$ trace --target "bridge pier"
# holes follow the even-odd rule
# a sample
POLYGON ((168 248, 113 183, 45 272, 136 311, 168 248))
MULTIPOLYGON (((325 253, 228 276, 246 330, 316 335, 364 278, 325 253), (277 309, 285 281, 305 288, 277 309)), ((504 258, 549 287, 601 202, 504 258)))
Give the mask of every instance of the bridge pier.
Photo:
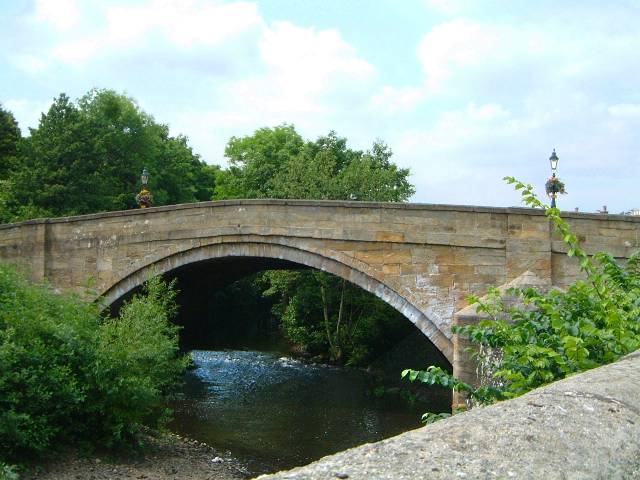
MULTIPOLYGON (((473 355, 477 350, 476 346, 462 335, 453 334, 453 375, 468 384, 478 387, 482 381, 479 375, 477 362, 473 355)), ((512 288, 534 288, 541 292, 545 292, 552 288, 550 279, 539 277, 531 271, 527 271, 498 288, 502 301, 506 307, 510 308, 514 306, 524 306, 520 298, 508 295, 508 290, 512 288)), ((482 320, 491 318, 485 313, 477 311, 477 305, 470 305, 454 314, 453 325, 458 326, 476 325, 482 320)), ((466 396, 461 392, 454 392, 452 402, 452 409, 466 409, 466 396)), ((485 295, 481 300, 487 300, 485 295)), ((505 315, 504 319, 509 320, 505 315)))

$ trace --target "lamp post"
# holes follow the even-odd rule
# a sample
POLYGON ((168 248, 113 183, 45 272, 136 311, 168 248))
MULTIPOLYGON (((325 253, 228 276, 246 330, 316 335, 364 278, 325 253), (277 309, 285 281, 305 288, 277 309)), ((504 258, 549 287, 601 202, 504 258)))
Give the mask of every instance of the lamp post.
MULTIPOLYGON (((143 188, 146 188, 148 184, 149 174, 149 173, 146 167, 144 167, 143 170, 141 177, 141 181, 143 188)), ((555 155, 555 150, 554 153, 555 155)))
POLYGON ((136 196, 136 201, 140 208, 145 208, 153 206, 153 196, 148 188, 149 172, 145 166, 141 175, 141 179, 142 187, 140 192, 136 196))
POLYGON ((545 189, 547 194, 551 199, 551 207, 556 209, 556 202, 557 194, 562 194, 566 193, 564 183, 556 176, 556 172, 559 160, 559 158, 556 153, 554 148, 549 160, 552 172, 552 176, 547 181, 545 185, 545 189))

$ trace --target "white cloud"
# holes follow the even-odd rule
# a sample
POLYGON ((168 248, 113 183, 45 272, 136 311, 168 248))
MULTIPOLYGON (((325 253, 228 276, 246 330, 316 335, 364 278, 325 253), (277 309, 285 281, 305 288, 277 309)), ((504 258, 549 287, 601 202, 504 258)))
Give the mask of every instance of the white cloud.
POLYGON ((510 113, 503 106, 496 104, 477 105, 472 102, 463 109, 446 111, 441 113, 434 125, 427 130, 415 129, 408 130, 399 136, 394 143, 394 148, 400 156, 412 156, 412 152, 428 152, 429 156, 452 158, 456 158, 459 165, 465 164, 472 158, 468 155, 462 158, 460 152, 476 151, 480 152, 484 143, 489 139, 493 141, 513 135, 515 131, 525 132, 532 127, 522 119, 512 119, 510 113))
POLYGON ((498 104, 492 103, 476 106, 474 102, 468 105, 468 116, 472 119, 487 122, 508 118, 510 114, 504 107, 498 104))
MULTIPOLYGON (((97 10, 97 23, 89 34, 73 35, 56 43, 52 49, 53 56, 64 63, 80 65, 99 56, 122 50, 127 51, 144 46, 146 41, 154 35, 158 35, 177 47, 188 49, 199 47, 218 47, 247 31, 261 29, 263 22, 254 3, 244 2, 223 3, 200 0, 152 0, 143 4, 107 6, 97 10)), ((79 12, 74 18, 74 25, 78 20, 79 12)), ((48 20, 54 22, 52 17, 48 20)))
POLYGON ((35 10, 35 18, 39 21, 53 25, 57 30, 69 30, 77 24, 81 17, 81 13, 75 0, 37 0, 35 10))
POLYGON ((355 48, 344 41, 337 30, 317 30, 313 28, 302 28, 288 22, 278 22, 266 29, 259 45, 262 59, 269 69, 272 77, 281 88, 302 93, 320 92, 335 85, 336 81, 344 80, 353 81, 364 81, 374 72, 374 67, 366 61, 358 57, 355 48))
POLYGON ((307 123, 330 113, 334 107, 330 95, 338 91, 355 91, 361 88, 374 72, 373 66, 357 56, 355 49, 343 40, 339 32, 332 30, 319 30, 299 27, 287 22, 280 22, 265 28, 258 45, 263 73, 232 82, 222 87, 225 92, 227 112, 247 112, 247 122, 254 123, 260 121, 271 124, 285 121, 307 123))
POLYGON ((493 28, 465 19, 456 19, 437 26, 424 36, 418 49, 418 54, 427 78, 428 85, 432 90, 437 91, 442 87, 442 83, 451 76, 455 68, 482 64, 489 57, 497 55, 503 35, 501 29, 493 28))
POLYGON ((230 136, 248 134, 260 127, 292 122, 304 135, 317 135, 335 127, 331 122, 332 116, 343 107, 340 96, 346 91, 351 99, 361 96, 363 106, 367 100, 367 86, 375 71, 373 66, 358 56, 356 50, 344 40, 338 31, 299 27, 287 22, 279 22, 264 27, 258 46, 261 73, 218 85, 217 90, 219 97, 215 110, 189 108, 182 112, 177 126, 187 131, 196 144, 204 143, 215 136, 215 146, 207 151, 208 158, 219 158, 224 145, 230 136))
POLYGON ((461 12, 463 5, 463 0, 425 0, 427 6, 446 15, 455 15, 461 12))
POLYGON ((38 74, 45 70, 49 65, 48 61, 38 56, 30 54, 17 54, 19 55, 10 56, 11 62, 19 69, 29 74, 38 74))
POLYGON ((469 103, 465 108, 443 111, 432 126, 407 130, 392 137, 390 143, 396 154, 396 161, 412 169, 412 181, 419 185, 417 201, 476 204, 481 205, 517 205, 520 198, 500 181, 506 174, 534 183, 541 193, 545 178, 549 175, 548 157, 555 146, 560 157, 560 175, 567 183, 570 195, 563 199, 563 208, 573 209, 576 205, 589 211, 599 204, 607 203, 615 210, 627 208, 628 202, 623 200, 611 180, 604 180, 615 171, 625 171, 633 177, 638 170, 637 158, 638 144, 634 129, 621 120, 640 118, 640 110, 636 104, 623 104, 606 107, 588 102, 580 96, 565 98, 563 105, 553 105, 555 97, 545 98, 544 93, 537 93, 523 103, 529 106, 514 112, 502 105, 469 103))
POLYGON ((95 38, 89 38, 75 41, 63 42, 56 45, 52 51, 52 56, 57 59, 66 63, 76 65, 80 65, 96 56, 106 43, 105 39, 100 37, 95 38))
POLYGON ((417 107, 425 98, 426 94, 424 89, 420 87, 405 87, 397 88, 390 85, 385 85, 379 93, 374 94, 371 99, 371 105, 375 110, 379 110, 389 114, 404 113, 410 111, 417 107))
POLYGON ((261 26, 262 20, 254 3, 244 2, 225 3, 190 0, 156 0, 141 6, 120 6, 109 8, 105 13, 108 24, 108 37, 114 42, 130 41, 144 37, 152 30, 156 29, 176 44, 186 48, 201 45, 213 46, 221 44, 239 33, 261 26))
POLYGON ((626 104, 618 104, 608 107, 608 111, 610 115, 614 117, 631 118, 640 118, 640 104, 624 103, 626 104))

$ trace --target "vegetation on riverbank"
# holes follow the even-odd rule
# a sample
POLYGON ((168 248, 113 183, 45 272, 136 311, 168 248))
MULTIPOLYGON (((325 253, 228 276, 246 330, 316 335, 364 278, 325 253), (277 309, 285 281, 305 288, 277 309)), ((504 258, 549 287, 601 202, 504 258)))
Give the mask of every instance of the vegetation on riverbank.
MULTIPOLYGON (((454 332, 470 339, 477 347, 476 355, 482 382, 479 386, 469 385, 434 365, 426 370, 406 370, 401 374, 409 379, 432 385, 439 385, 464 392, 468 397, 470 406, 519 396, 533 389, 570 375, 612 362, 640 348, 640 252, 633 255, 625 265, 620 265, 610 254, 603 252, 590 256, 580 246, 579 241, 567 222, 561 218, 559 210, 543 204, 533 193, 533 187, 522 183, 511 177, 505 177, 506 181, 522 191, 523 201, 530 207, 543 209, 567 247, 567 255, 576 258, 584 277, 564 290, 553 289, 545 293, 529 288, 512 288, 506 294, 519 298, 521 304, 510 307, 505 304, 502 293, 493 288, 485 298, 470 297, 470 303, 478 305, 478 311, 489 316, 477 324, 454 328, 454 332)), ((425 414, 425 421, 438 420, 439 415, 425 414)))
POLYGON ((146 283, 143 294, 136 296, 123 307, 118 318, 102 317, 97 305, 83 301, 75 296, 56 294, 49 287, 31 284, 12 267, 0 263, 0 461, 17 462, 39 457, 63 445, 75 445, 89 450, 96 447, 123 450, 140 446, 143 431, 161 429, 171 415, 165 402, 176 389, 189 359, 178 354, 178 329, 169 321, 175 312, 174 288, 153 277, 146 283))

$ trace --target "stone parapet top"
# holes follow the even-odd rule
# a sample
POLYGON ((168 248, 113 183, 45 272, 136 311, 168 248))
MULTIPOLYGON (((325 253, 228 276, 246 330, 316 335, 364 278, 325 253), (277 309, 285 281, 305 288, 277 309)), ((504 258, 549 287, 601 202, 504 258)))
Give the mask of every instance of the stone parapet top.
MULTIPOLYGON (((322 207, 364 209, 392 209, 414 211, 418 210, 429 211, 450 211, 484 213, 532 215, 544 215, 543 210, 520 207, 498 207, 463 205, 430 204, 424 203, 363 202, 357 201, 317 200, 248 199, 212 201, 161 206, 143 209, 104 212, 77 216, 37 219, 9 224, 0 225, 0 230, 23 225, 29 225, 47 223, 64 223, 132 215, 144 215, 152 213, 202 208, 250 205, 261 206, 301 206, 322 207)), ((606 220, 623 221, 640 223, 640 216, 588 213, 562 212, 563 218, 606 220)))

